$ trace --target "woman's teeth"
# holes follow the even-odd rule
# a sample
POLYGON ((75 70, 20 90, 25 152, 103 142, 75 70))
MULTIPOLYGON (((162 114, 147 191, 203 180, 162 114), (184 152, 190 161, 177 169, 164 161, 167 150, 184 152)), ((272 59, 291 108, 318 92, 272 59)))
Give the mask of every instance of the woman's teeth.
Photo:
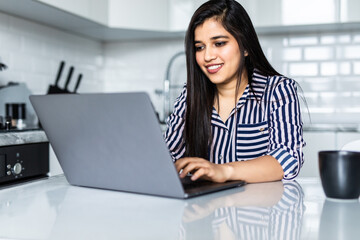
POLYGON ((213 70, 218 68, 222 65, 220 64, 218 65, 213 65, 208 67, 209 70, 213 70))

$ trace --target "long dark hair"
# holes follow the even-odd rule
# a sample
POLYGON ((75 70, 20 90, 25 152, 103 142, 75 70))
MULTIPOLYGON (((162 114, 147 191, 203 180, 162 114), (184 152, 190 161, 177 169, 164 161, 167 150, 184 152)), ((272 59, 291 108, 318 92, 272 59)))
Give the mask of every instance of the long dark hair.
POLYGON ((195 12, 190 22, 186 35, 185 44, 187 71, 187 96, 186 101, 187 105, 184 134, 186 149, 185 155, 191 157, 199 157, 208 159, 209 147, 212 141, 211 118, 214 101, 218 96, 216 85, 211 82, 202 71, 196 62, 194 36, 195 29, 207 19, 214 18, 221 23, 224 28, 237 40, 241 54, 241 60, 238 72, 238 78, 235 91, 235 96, 238 96, 239 89, 241 81, 241 75, 245 66, 251 91, 252 91, 252 76, 255 68, 261 73, 269 76, 280 75, 270 64, 263 53, 256 33, 250 18, 245 10, 239 3, 234 0, 210 0, 199 7, 195 12), (245 50, 249 53, 245 58, 244 54, 245 50))

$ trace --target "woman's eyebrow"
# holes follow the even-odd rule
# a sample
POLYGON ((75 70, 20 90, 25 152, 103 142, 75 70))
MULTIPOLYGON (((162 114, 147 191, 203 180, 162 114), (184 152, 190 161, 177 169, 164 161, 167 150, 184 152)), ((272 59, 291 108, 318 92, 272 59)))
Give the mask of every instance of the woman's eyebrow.
MULTIPOLYGON (((229 39, 229 37, 225 35, 218 35, 220 36, 216 36, 209 38, 212 40, 221 39, 219 38, 224 38, 229 39)), ((195 44, 200 43, 202 43, 202 41, 199 41, 195 40, 194 42, 195 44)))
POLYGON ((220 38, 224 38, 229 39, 229 37, 225 35, 221 35, 217 36, 211 37, 211 40, 215 40, 220 38))

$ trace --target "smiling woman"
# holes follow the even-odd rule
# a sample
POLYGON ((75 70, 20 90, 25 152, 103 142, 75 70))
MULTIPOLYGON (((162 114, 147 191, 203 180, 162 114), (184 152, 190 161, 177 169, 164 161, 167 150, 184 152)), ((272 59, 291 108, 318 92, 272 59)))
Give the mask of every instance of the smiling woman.
POLYGON ((223 182, 231 180, 244 180, 248 182, 261 182, 296 178, 303 163, 303 156, 302 149, 305 144, 302 135, 302 124, 299 103, 295 81, 279 74, 268 62, 262 50, 252 23, 244 8, 237 2, 233 0, 212 0, 205 3, 197 9, 192 18, 187 31, 185 42, 187 66, 187 84, 175 103, 174 110, 167 121, 168 128, 165 134, 165 138, 181 178, 191 173, 193 181, 202 178, 217 182, 223 182))

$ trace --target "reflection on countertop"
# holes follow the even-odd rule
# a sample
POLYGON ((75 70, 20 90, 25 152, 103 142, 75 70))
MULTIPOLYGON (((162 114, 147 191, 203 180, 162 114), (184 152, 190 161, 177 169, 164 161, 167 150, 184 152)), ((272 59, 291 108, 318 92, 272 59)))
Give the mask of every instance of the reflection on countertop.
POLYGON ((217 239, 290 239, 295 240, 300 238, 302 220, 305 209, 303 202, 303 192, 300 185, 296 181, 284 183, 279 181, 267 183, 245 185, 243 191, 239 191, 207 200, 201 198, 192 200, 185 208, 182 220, 183 228, 182 239, 214 239, 213 236, 217 239), (201 236, 195 235, 201 232, 201 236))
POLYGON ((114 239, 191 239, 274 239, 356 239, 360 234, 360 230, 357 226, 360 221, 360 205, 359 201, 348 202, 344 201, 333 202, 325 198, 319 179, 305 178, 298 181, 277 182, 250 184, 241 187, 184 200, 80 187, 70 186, 63 176, 56 176, 45 180, 41 180, 10 188, 1 188, 0 201, 0 237, 7 239, 114 239))

